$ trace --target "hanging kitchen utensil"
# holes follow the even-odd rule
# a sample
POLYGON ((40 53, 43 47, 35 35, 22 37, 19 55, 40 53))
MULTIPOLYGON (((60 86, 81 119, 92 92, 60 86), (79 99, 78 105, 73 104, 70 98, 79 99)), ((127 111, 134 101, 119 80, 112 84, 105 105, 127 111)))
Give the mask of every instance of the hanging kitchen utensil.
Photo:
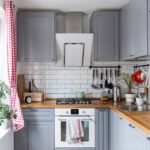
POLYGON ((100 88, 103 88, 103 71, 101 67, 100 79, 100 88))
POLYGON ((109 89, 113 89, 113 85, 111 81, 112 79, 112 69, 110 69, 110 75, 109 73, 110 81, 109 86, 108 84, 109 89))
POLYGON ((92 83, 91 87, 95 89, 97 88, 95 85, 95 81, 96 71, 94 68, 93 71, 92 83))
POLYGON ((118 67, 117 74, 118 78, 120 75, 120 68, 118 67))
POLYGON ((99 87, 99 71, 100 70, 96 69, 96 86, 95 84, 97 90, 99 87))
POLYGON ((105 73, 105 77, 106 75, 105 82, 105 88, 108 88, 108 78, 107 80, 108 76, 108 70, 106 68, 105 73))

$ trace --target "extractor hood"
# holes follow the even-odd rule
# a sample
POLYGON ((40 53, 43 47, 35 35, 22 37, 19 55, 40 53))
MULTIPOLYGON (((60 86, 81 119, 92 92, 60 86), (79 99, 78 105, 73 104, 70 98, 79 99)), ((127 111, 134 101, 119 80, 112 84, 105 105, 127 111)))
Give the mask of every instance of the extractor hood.
POLYGON ((91 57, 93 41, 93 34, 89 33, 82 33, 83 31, 83 14, 81 13, 74 13, 70 12, 72 13, 66 13, 66 19, 65 33, 57 33, 56 36, 56 41, 57 59, 57 66, 72 66, 77 67, 86 66, 90 66, 91 62, 91 57))

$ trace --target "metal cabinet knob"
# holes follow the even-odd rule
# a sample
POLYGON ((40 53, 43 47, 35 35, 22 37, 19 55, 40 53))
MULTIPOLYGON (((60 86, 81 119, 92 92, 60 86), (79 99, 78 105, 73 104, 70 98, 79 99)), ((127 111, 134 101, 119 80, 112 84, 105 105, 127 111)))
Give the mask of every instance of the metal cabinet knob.
POLYGON ((147 140, 150 141, 150 137, 147 137, 147 140))
POLYGON ((128 125, 132 128, 134 128, 136 127, 131 124, 128 125))

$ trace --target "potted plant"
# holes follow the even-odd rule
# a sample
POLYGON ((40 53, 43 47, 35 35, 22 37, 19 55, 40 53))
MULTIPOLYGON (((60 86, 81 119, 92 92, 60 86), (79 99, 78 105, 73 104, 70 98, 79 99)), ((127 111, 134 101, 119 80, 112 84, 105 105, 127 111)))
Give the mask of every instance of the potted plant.
POLYGON ((133 103, 136 95, 133 93, 132 92, 132 88, 134 83, 135 83, 133 79, 132 80, 132 75, 133 74, 123 73, 118 77, 118 80, 122 81, 127 85, 128 91, 125 95, 126 101, 128 104, 132 104, 132 101, 133 103))
POLYGON ((5 84, 6 83, 0 80, 0 128, 7 128, 8 125, 8 121, 13 118, 15 119, 17 117, 16 114, 16 110, 10 110, 9 105, 4 103, 3 101, 2 103, 2 99, 4 102, 4 99, 8 98, 10 95, 10 90, 9 86, 5 84))

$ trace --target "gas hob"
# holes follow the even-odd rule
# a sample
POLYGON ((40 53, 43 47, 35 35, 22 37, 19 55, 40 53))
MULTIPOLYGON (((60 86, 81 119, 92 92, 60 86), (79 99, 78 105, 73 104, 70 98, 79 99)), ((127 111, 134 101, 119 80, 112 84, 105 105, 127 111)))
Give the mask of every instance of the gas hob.
POLYGON ((82 99, 70 98, 64 99, 66 98, 59 98, 56 100, 56 104, 60 105, 71 104, 69 105, 74 104, 92 104, 92 101, 91 100, 86 98, 82 99))

